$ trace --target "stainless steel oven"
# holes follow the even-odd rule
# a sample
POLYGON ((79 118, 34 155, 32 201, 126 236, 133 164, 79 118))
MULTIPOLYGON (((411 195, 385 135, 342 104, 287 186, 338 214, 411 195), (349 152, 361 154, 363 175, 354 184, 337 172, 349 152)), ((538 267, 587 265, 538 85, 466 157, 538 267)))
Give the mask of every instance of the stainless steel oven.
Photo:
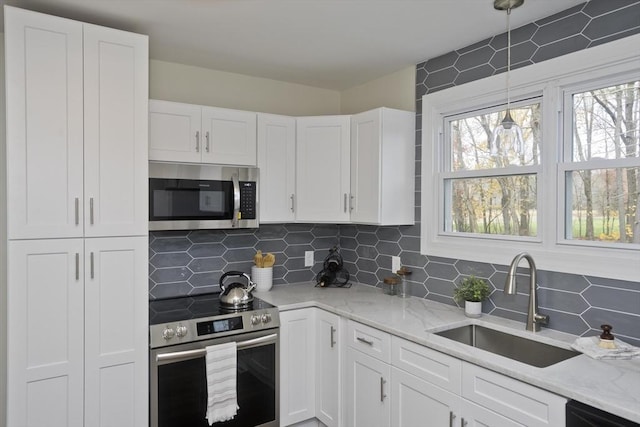
POLYGON ((206 417, 207 405, 207 386, 205 364, 206 347, 233 341, 237 343, 237 395, 239 410, 232 420, 212 425, 229 427, 250 426, 275 427, 279 425, 279 322, 277 308, 256 299, 250 308, 241 312, 228 312, 218 307, 211 312, 211 305, 217 304, 217 295, 155 301, 150 303, 150 419, 150 427, 209 427, 206 417))

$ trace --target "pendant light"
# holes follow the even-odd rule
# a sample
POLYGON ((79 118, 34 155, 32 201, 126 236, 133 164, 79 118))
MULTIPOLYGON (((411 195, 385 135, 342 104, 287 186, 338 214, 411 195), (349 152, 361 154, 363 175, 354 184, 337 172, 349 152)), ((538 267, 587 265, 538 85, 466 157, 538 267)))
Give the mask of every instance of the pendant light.
POLYGON ((504 152, 507 144, 511 145, 514 151, 520 155, 523 151, 523 139, 521 127, 513 120, 510 111, 510 79, 511 57, 511 41, 510 18, 511 10, 520 6, 524 3, 524 0, 494 0, 494 8, 497 10, 506 10, 507 14, 507 67, 506 76, 507 106, 505 116, 501 123, 493 132, 490 143, 490 154, 495 157, 501 152, 504 152))

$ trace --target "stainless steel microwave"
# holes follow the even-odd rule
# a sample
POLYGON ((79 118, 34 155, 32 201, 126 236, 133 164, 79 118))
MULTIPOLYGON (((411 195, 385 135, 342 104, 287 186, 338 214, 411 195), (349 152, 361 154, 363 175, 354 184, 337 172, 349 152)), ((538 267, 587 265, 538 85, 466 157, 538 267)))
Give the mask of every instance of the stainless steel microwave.
POLYGON ((149 162, 149 230, 229 229, 234 228, 257 228, 259 224, 258 211, 258 168, 211 165, 202 165, 149 162))

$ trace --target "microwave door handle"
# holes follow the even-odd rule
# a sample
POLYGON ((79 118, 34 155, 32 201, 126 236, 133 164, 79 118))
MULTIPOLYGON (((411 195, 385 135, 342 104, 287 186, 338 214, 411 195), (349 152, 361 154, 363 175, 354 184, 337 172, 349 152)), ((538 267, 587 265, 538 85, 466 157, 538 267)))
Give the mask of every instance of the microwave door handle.
POLYGON ((238 227, 238 218, 240 211, 240 190, 238 174, 234 173, 232 177, 233 188, 234 194, 233 193, 234 204, 232 220, 232 227, 238 227))

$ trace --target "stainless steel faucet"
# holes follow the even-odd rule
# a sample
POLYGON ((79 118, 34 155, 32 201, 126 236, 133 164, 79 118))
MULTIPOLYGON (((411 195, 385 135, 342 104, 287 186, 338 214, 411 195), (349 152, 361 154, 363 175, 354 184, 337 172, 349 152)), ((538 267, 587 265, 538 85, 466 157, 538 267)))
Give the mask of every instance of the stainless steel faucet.
POLYGON ((505 283, 504 290, 506 294, 512 295, 516 293, 516 271, 521 259, 525 258, 528 262, 530 270, 530 292, 526 325, 526 330, 528 331, 539 332, 541 324, 547 325, 549 320, 549 316, 538 313, 537 295, 536 268, 533 258, 527 253, 524 252, 517 255, 511 262, 505 283))

